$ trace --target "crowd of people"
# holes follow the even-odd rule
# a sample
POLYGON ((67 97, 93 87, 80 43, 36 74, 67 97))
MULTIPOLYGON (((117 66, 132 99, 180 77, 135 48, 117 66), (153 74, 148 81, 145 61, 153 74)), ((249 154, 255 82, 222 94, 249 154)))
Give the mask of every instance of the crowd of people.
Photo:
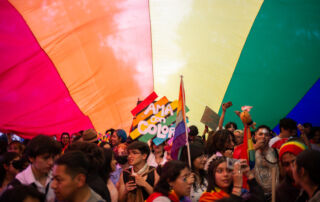
POLYGON ((246 148, 244 142, 244 132, 233 122, 227 123, 223 128, 223 120, 229 104, 223 104, 223 111, 217 130, 210 131, 206 125, 204 132, 200 135, 197 126, 189 126, 188 146, 181 147, 178 159, 171 159, 171 145, 165 141, 157 146, 152 140, 147 143, 131 139, 123 129, 110 129, 106 131, 110 138, 101 140, 94 129, 85 130, 74 134, 62 133, 58 142, 55 138, 44 135, 39 135, 23 142, 13 141, 9 136, 1 139, 0 176, 0 202, 21 201, 48 201, 101 202, 105 201, 112 202, 122 201, 135 202, 169 202, 190 201, 194 202, 223 201, 254 201, 301 202, 307 201, 311 202, 320 201, 320 128, 307 123, 301 125, 289 118, 280 119, 280 134, 276 135, 267 125, 260 125, 255 130, 251 131, 254 151, 254 164, 249 163, 247 159, 243 159, 241 154, 246 148))

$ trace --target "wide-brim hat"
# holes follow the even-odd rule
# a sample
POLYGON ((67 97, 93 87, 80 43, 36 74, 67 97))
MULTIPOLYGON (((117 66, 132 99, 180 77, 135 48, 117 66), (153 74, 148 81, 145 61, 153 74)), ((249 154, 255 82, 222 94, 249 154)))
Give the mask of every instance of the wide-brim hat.
POLYGON ((82 135, 83 141, 88 142, 96 142, 98 139, 97 132, 93 129, 87 129, 89 130, 85 130, 83 133, 83 137, 82 135))

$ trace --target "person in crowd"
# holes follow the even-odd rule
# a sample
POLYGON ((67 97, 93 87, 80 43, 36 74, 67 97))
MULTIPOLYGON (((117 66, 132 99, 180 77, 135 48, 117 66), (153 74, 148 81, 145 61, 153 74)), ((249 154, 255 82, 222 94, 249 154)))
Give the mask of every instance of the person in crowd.
POLYGON ((83 141, 82 136, 83 136, 83 132, 85 131, 82 130, 78 132, 72 134, 71 138, 71 142, 73 143, 79 141, 83 141))
POLYGON ((22 156, 25 150, 25 146, 24 144, 20 142, 15 140, 16 141, 12 141, 8 146, 8 147, 7 151, 10 152, 17 152, 15 153, 19 154, 20 158, 22 156))
POLYGON ((107 185, 107 189, 108 189, 110 194, 111 202, 117 202, 118 200, 118 191, 114 184, 111 180, 110 178, 110 174, 116 170, 116 164, 117 162, 115 158, 113 150, 111 148, 105 149, 107 148, 103 148, 104 155, 105 159, 104 165, 102 170, 101 170, 103 178, 107 185))
POLYGON ((122 171, 119 182, 119 201, 134 201, 136 202, 145 201, 148 197, 153 191, 153 187, 158 181, 159 177, 154 167, 148 166, 147 161, 150 151, 149 146, 145 143, 137 141, 131 143, 128 147, 128 151, 129 153, 128 158, 128 162, 132 167, 122 171))
POLYGON ((7 152, 8 141, 6 135, 5 135, 0 132, 0 155, 5 154, 3 153, 7 152))
POLYGON ((190 130, 188 134, 189 143, 190 142, 198 142, 202 144, 204 144, 203 137, 199 136, 198 137, 199 132, 197 127, 194 125, 193 125, 189 127, 189 131, 190 130))
POLYGON ((281 119, 279 124, 280 130, 280 134, 269 141, 269 147, 274 147, 272 148, 280 149, 281 145, 286 142, 289 138, 295 136, 295 135, 297 132, 297 123, 293 120, 289 118, 284 118, 282 119, 281 119))
POLYGON ((315 150, 303 150, 297 157, 295 163, 294 161, 293 170, 293 177, 296 183, 300 185, 304 192, 301 193, 298 197, 296 201, 299 202, 306 202, 304 201, 313 202, 319 202, 320 200, 320 171, 319 173, 320 167, 320 152, 315 150))
POLYGON ((243 143, 243 139, 244 135, 243 131, 239 129, 238 129, 234 131, 235 141, 235 145, 238 146, 236 145, 241 145, 243 143))
POLYGON ((16 162, 20 159, 19 154, 18 154, 14 152, 7 152, 1 156, 0 161, 0 193, 4 190, 5 190, 7 186, 15 177, 19 172, 19 169, 15 167, 16 162))
POLYGON ((53 166, 55 158, 61 153, 61 147, 59 143, 50 137, 43 135, 38 135, 29 141, 26 150, 26 154, 28 158, 31 163, 25 170, 16 175, 15 179, 9 185, 15 186, 20 184, 29 185, 36 187, 38 191, 44 194, 47 202, 51 202, 54 201, 54 195, 53 191, 50 187, 51 177, 51 170, 53 166))
POLYGON ((167 155, 166 156, 166 160, 167 162, 173 160, 171 156, 171 151, 172 145, 168 145, 164 146, 164 148, 165 152, 166 150, 167 155))
POLYGON ((98 144, 99 146, 100 147, 106 149, 110 149, 111 147, 111 146, 108 142, 104 141, 103 141, 98 144))
MULTIPOLYGON (((191 143, 189 147, 190 147, 191 166, 191 170, 193 173, 195 178, 192 188, 191 186, 191 190, 190 197, 191 201, 195 202, 199 201, 199 199, 203 192, 205 192, 207 188, 207 186, 206 171, 204 170, 205 164, 207 160, 207 156, 205 153, 205 149, 203 145, 201 143, 195 142, 196 143, 191 143)), ((188 163, 188 154, 187 147, 184 147, 182 151, 181 158, 179 159, 185 162, 188 163)))
POLYGON ((90 187, 92 189, 104 199, 104 200, 109 201, 111 200, 109 190, 105 188, 107 186, 105 181, 104 180, 104 176, 100 173, 103 168, 105 159, 104 154, 102 148, 98 147, 97 144, 84 141, 82 142, 76 142, 70 145, 68 149, 67 148, 66 153, 70 151, 80 151, 84 153, 89 162, 89 171, 90 171, 87 176, 87 183, 90 187))
MULTIPOLYGON (((227 109, 232 106, 232 102, 226 102, 228 103, 223 103, 222 106, 222 112, 220 117, 218 126, 218 130, 222 130, 223 129, 223 125, 225 114, 227 109)), ((229 122, 225 125, 225 129, 226 129, 232 132, 233 133, 237 128, 237 124, 233 122, 229 122)))
POLYGON ((115 130, 112 134, 110 138, 110 142, 113 149, 114 148, 120 144, 121 143, 125 143, 127 139, 127 135, 125 131, 121 129, 117 129, 119 130, 115 130))
POLYGON ((83 133, 82 138, 81 136, 82 141, 92 143, 98 144, 98 139, 97 132, 93 129, 87 129, 89 130, 85 130, 83 133))
POLYGON ((311 138, 310 137, 312 129, 312 124, 307 122, 308 123, 304 123, 303 125, 304 131, 306 135, 310 140, 311 138))
POLYGON ((276 189, 276 200, 277 202, 288 201, 295 201, 295 200, 298 196, 300 191, 300 187, 294 182, 292 168, 298 154, 307 149, 307 146, 301 142, 296 140, 289 140, 289 141, 285 143, 280 147, 279 154, 279 158, 281 169, 283 170, 284 176, 282 181, 278 185, 276 189))
POLYGON ((236 129, 237 131, 237 124, 234 122, 229 122, 225 125, 225 129, 231 131, 233 133, 236 129))
POLYGON ((190 192, 194 179, 192 174, 189 168, 186 163, 177 160, 173 160, 168 162, 163 166, 160 178, 154 189, 154 193, 151 194, 145 202, 186 202, 191 200, 186 196, 189 196, 190 192))
POLYGON ((250 170, 247 164, 246 160, 239 162, 234 164, 233 171, 227 167, 227 158, 222 156, 217 157, 213 156, 208 160, 209 166, 207 170, 208 174, 207 178, 208 182, 207 191, 202 194, 198 202, 208 202, 217 201, 223 199, 229 198, 229 201, 235 201, 233 202, 244 201, 253 201, 257 202, 264 201, 264 197, 263 190, 254 178, 254 174, 250 170), (245 198, 241 198, 243 182, 242 179, 244 174, 248 178, 247 182, 250 188, 250 192, 249 196, 245 198))
POLYGON ((308 137, 309 137, 310 141, 309 140, 312 149, 319 150, 320 146, 320 127, 313 127, 311 130, 311 131, 308 137))
POLYGON ((165 150, 164 151, 165 142, 161 143, 163 144, 156 145, 151 139, 151 146, 150 144, 151 150, 150 154, 147 160, 147 165, 157 168, 160 164, 161 166, 165 164, 167 160, 166 159, 167 154, 165 150))
POLYGON ((52 180, 51 187, 54 191, 56 197, 59 201, 72 202, 104 202, 105 200, 101 198, 101 196, 95 192, 88 186, 87 181, 89 170, 89 162, 86 158, 85 154, 80 151, 70 151, 72 152, 67 152, 58 159, 55 162, 53 169, 53 176, 52 180))
POLYGON ((257 181, 262 187, 264 191, 265 195, 266 201, 271 201, 272 189, 272 168, 276 169, 276 183, 278 183, 279 178, 278 155, 277 150, 273 148, 270 148, 268 145, 270 138, 270 131, 271 131, 269 127, 265 125, 260 125, 257 129, 253 136, 254 142, 256 142, 254 147, 255 149, 255 161, 254 170, 255 178, 257 181))
POLYGON ((210 135, 206 146, 206 152, 209 156, 216 155, 220 155, 232 158, 233 153, 234 149, 234 136, 232 132, 228 130, 224 129, 220 130, 218 130, 214 135, 210 135))
POLYGON ((127 144, 123 143, 120 143, 114 150, 115 158, 117 162, 116 169, 116 170, 111 173, 110 176, 111 181, 118 187, 118 185, 119 179, 121 174, 124 169, 128 169, 130 165, 129 165, 128 161, 128 157, 127 144))
POLYGON ((61 134, 61 138, 62 152, 64 152, 67 148, 69 145, 71 141, 70 142, 70 137, 69 133, 65 132, 61 134))
POLYGON ((0 202, 45 202, 45 198, 44 194, 38 191, 34 186, 30 185, 18 185, 14 187, 15 188, 7 189, 0 197, 0 202))

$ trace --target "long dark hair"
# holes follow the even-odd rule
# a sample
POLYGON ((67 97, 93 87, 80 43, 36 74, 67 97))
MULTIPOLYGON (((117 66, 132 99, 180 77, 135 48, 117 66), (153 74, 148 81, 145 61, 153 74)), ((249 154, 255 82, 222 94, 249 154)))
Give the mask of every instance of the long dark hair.
POLYGON ((210 156, 216 153, 217 152, 223 153, 229 148, 226 148, 226 144, 230 144, 231 142, 235 142, 235 138, 232 132, 229 131, 225 129, 221 129, 223 130, 218 130, 215 134, 210 136, 208 139, 206 146, 206 153, 210 156))
POLYGON ((0 163, 0 186, 2 186, 4 180, 6 175, 6 171, 4 167, 4 164, 8 166, 9 166, 11 161, 12 161, 20 155, 14 152, 7 152, 5 153, 1 156, 0 163))
POLYGON ((188 165, 181 161, 173 160, 166 163, 161 170, 161 175, 159 180, 154 189, 154 192, 159 192, 166 196, 168 196, 170 191, 170 187, 169 182, 173 182, 174 181, 179 177, 180 173, 183 169, 188 168, 188 165))
MULTIPOLYGON (((226 158, 221 156, 222 157, 218 156, 220 157, 217 157, 210 162, 208 169, 207 179, 208 181, 207 192, 209 192, 214 191, 216 186, 217 186, 215 180, 215 176, 216 170, 219 165, 224 162, 226 162, 226 158)), ((229 192, 231 192, 233 186, 232 184, 229 188, 229 192)))
POLYGON ((101 176, 102 176, 104 181, 107 183, 107 182, 110 177, 111 172, 112 172, 111 164, 113 157, 114 159, 114 154, 112 149, 111 148, 105 149, 107 148, 103 148, 104 158, 105 159, 103 167, 101 172, 101 176))
MULTIPOLYGON (((192 143, 188 146, 190 147, 191 165, 191 170, 196 173, 196 168, 195 170, 193 162, 194 164, 195 159, 205 154, 205 149, 203 145, 201 143, 195 142, 196 143, 192 143)), ((202 169, 199 169, 198 171, 200 179, 200 184, 198 185, 205 185, 205 179, 207 176, 206 171, 202 169)), ((188 156, 187 147, 185 146, 182 151, 180 160, 186 163, 188 163, 188 156)), ((196 179, 193 184, 193 188, 196 189, 197 189, 197 185, 196 179)))

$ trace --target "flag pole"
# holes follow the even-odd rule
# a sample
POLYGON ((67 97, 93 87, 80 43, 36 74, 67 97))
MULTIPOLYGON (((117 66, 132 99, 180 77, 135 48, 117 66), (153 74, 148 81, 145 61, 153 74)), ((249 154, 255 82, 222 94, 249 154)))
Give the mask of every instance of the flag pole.
POLYGON ((181 76, 181 80, 183 92, 182 98, 183 96, 183 118, 185 123, 184 126, 185 124, 186 140, 187 148, 188 158, 188 162, 190 169, 192 168, 191 165, 192 165, 191 162, 190 147, 189 144, 188 133, 188 129, 186 121, 186 117, 185 102, 186 104, 185 99, 185 95, 184 88, 183 77, 181 74, 180 78, 181 76))

